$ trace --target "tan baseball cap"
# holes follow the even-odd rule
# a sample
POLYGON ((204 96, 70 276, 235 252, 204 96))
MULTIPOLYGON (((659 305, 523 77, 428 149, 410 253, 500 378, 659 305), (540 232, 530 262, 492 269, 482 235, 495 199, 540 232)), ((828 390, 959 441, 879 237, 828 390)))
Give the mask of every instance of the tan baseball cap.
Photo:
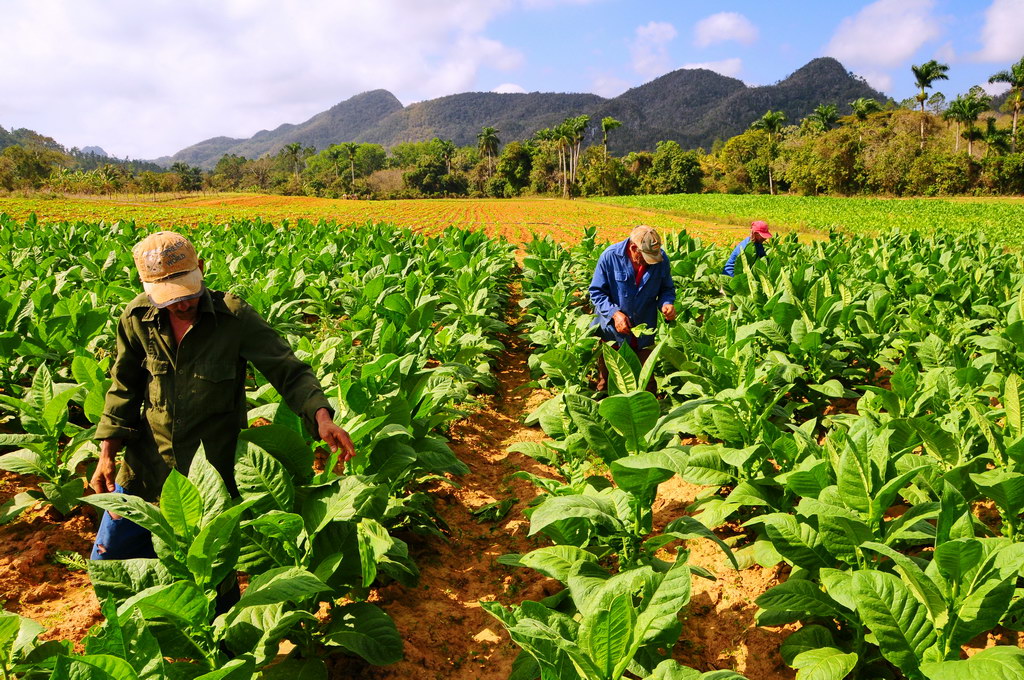
POLYGON ((649 264, 661 262, 663 258, 661 248, 661 239, 655 228, 645 225, 639 225, 633 229, 630 235, 630 240, 639 250, 645 261, 649 264))
POLYGON ((160 231, 145 238, 133 248, 133 257, 145 291, 154 305, 160 308, 197 297, 203 293, 203 275, 196 252, 190 241, 180 234, 168 231, 160 231))

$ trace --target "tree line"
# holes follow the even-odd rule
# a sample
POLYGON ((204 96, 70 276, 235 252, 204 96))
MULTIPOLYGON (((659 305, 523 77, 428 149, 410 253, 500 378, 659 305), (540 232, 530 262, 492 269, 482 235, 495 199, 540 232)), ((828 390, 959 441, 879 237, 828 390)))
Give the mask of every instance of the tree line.
POLYGON ((933 60, 911 68, 918 94, 900 103, 862 98, 849 102, 823 102, 805 119, 789 122, 783 112, 769 110, 740 135, 715 142, 710 150, 686 150, 674 141, 660 141, 654 151, 635 151, 618 158, 608 153, 608 136, 624 124, 610 116, 596 122, 586 115, 571 117, 526 139, 502 142, 500 129, 483 126, 474 145, 460 147, 445 139, 397 144, 388 150, 377 144, 345 142, 322 150, 292 142, 271 155, 255 159, 225 154, 210 172, 180 162, 163 171, 134 162, 104 162, 65 150, 48 138, 29 139, 0 151, 0 189, 94 194, 211 191, 246 191, 329 197, 399 198, 472 196, 511 197, 526 195, 583 196, 697 192, 922 195, 978 193, 1005 194, 1024 192, 1024 128, 1017 126, 1024 91, 1024 59, 991 76, 988 82, 1010 85, 1002 108, 1008 115, 1000 116, 992 107, 992 98, 979 86, 948 101, 941 93, 928 94, 936 81, 948 79, 949 66, 933 60), (584 146, 599 130, 601 143, 584 146), (840 106, 851 113, 840 116, 840 106))

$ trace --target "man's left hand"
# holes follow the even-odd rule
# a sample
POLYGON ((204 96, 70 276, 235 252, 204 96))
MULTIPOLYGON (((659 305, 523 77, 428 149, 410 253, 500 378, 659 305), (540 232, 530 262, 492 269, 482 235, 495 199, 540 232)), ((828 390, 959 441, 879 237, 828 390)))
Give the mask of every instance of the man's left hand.
POLYGON ((318 433, 321 439, 328 444, 332 452, 336 452, 340 449, 342 453, 340 457, 341 461, 347 461, 355 456, 355 449, 349 434, 342 428, 332 421, 329 411, 321 409, 316 413, 318 428, 318 433))
POLYGON ((675 320, 676 316, 676 312, 675 308, 673 304, 666 304, 661 307, 661 311, 666 321, 671 322, 675 320))

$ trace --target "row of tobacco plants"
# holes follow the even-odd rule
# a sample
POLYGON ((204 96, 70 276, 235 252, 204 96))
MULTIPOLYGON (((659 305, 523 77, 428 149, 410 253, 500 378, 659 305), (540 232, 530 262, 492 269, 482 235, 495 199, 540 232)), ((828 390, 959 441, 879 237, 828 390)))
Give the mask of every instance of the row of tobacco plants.
POLYGON ((380 225, 341 227, 333 223, 239 221, 226 225, 202 225, 189 233, 206 263, 208 287, 241 294, 275 326, 320 377, 356 447, 357 457, 340 467, 336 455, 315 467, 315 445, 272 387, 255 373, 247 390, 252 428, 243 431, 234 469, 240 496, 233 498, 201 449, 188 470, 173 471, 156 506, 124 494, 83 495, 96 448, 92 438, 102 407, 117 315, 138 290, 130 249, 146 232, 131 223, 21 224, 0 215, 0 400, 2 469, 29 476, 36 488, 12 498, 0 510, 0 520, 12 521, 29 506, 43 502, 65 516, 86 503, 132 519, 152 532, 157 558, 88 562, 88 570, 105 619, 81 641, 82 654, 68 641, 39 642, 40 625, 12 613, 0 613, 0 667, 3 677, 101 680, 326 678, 328 656, 353 654, 372 664, 390 664, 403 656, 401 635, 385 611, 366 600, 371 587, 393 582, 414 586, 419 572, 403 536, 443 536, 446 529, 425 489, 469 471, 451 452, 442 433, 477 392, 496 385, 491 370, 515 264, 509 244, 455 228, 431 237, 380 225), (240 572, 248 583, 238 603, 220 613, 215 602, 240 572), (286 659, 278 653, 283 640, 293 645, 286 659))
POLYGON ((549 477, 521 473, 543 491, 527 511, 531 534, 544 534, 554 545, 502 561, 541 572, 566 584, 558 595, 510 608, 486 604, 522 648, 514 678, 738 678, 731 670, 702 674, 672 661, 671 650, 683 631, 677 615, 689 600, 691 578, 715 576, 687 563, 686 542, 701 537, 718 541, 733 567, 789 565, 788 579, 757 598, 759 626, 799 625, 780 647, 781 658, 804 680, 876 679, 1024 678, 1024 649, 994 645, 967 658, 966 650, 1024 629, 1024 386, 1024 276, 1021 255, 967 235, 930 237, 896 232, 877 238, 839 236, 803 245, 791 236, 772 240, 766 260, 744 259, 732 278, 720 274, 726 252, 679 233, 664 240, 677 290, 678 320, 659 324, 655 349, 644 366, 627 346, 616 352, 592 335, 586 291, 601 246, 588 231, 579 247, 565 249, 549 239, 534 239, 523 262, 525 332, 535 348, 530 363, 538 380, 557 394, 529 416, 551 439, 516 447, 558 473, 549 477), (661 483, 675 476, 706 488, 685 514, 655 529, 651 509, 661 483), (588 379, 600 351, 611 375, 607 395, 595 394, 588 379), (644 390, 653 376, 659 397, 644 390))

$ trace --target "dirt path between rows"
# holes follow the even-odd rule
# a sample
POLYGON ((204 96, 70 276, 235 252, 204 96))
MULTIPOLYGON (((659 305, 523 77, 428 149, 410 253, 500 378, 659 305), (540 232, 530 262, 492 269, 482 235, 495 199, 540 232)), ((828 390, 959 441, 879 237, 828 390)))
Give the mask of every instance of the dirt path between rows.
MULTIPOLYGON (((531 483, 511 477, 518 469, 554 477, 553 471, 525 456, 506 451, 512 443, 545 439, 541 429, 522 425, 523 418, 551 394, 529 387, 528 343, 514 333, 501 338, 507 349, 497 358, 495 371, 500 386, 495 394, 483 397, 480 410, 454 424, 450 434, 453 451, 472 471, 458 480, 459 488, 445 486, 432 490, 438 499, 439 514, 453 528, 450 542, 432 540, 414 544, 413 554, 421 570, 421 584, 415 591, 396 585, 379 590, 377 600, 394 619, 405 643, 405 660, 391 666, 373 667, 345 662, 332 668, 331 678, 463 680, 506 680, 519 650, 498 622, 480 608, 479 600, 495 600, 507 606, 552 595, 562 585, 528 569, 512 569, 496 562, 503 553, 524 553, 548 542, 527 537, 529 523, 521 512, 538 493, 531 483), (509 514, 497 522, 477 522, 471 513, 485 504, 510 498, 517 499, 509 514)), ((719 577, 715 582, 694 578, 691 606, 680 614, 685 622, 684 632, 672 655, 698 670, 734 669, 754 680, 787 680, 795 676, 777 653, 786 632, 755 627, 756 597, 780 581, 778 570, 755 567, 736 573, 715 544, 708 540, 690 541, 690 563, 706 568, 719 577)), ((703 489, 676 478, 662 485, 654 509, 657 528, 683 513, 703 489)))

